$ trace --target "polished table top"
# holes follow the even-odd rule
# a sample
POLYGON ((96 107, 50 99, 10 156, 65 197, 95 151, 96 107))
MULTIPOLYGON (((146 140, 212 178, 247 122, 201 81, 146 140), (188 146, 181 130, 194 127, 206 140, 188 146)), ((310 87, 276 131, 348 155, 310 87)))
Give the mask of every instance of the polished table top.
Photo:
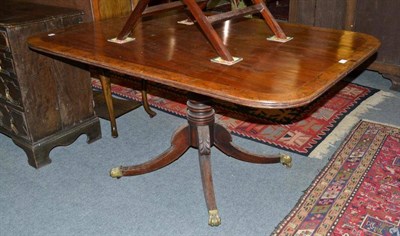
POLYGON ((126 17, 94 23, 86 23, 62 32, 54 32, 54 35, 44 35, 31 38, 28 42, 31 48, 91 65, 116 71, 129 75, 242 105, 261 108, 285 108, 305 105, 318 97, 374 53, 381 43, 375 38, 365 34, 282 23, 279 23, 287 36, 294 37, 290 42, 282 43, 269 41, 265 39, 273 34, 263 20, 246 18, 227 21, 214 26, 233 56, 244 58, 240 63, 229 66, 210 62, 209 60, 218 56, 198 27, 194 25, 183 25, 176 22, 187 18, 186 14, 164 14, 141 19, 132 36, 136 40, 123 44, 116 44, 106 40, 115 38, 125 23, 126 17))

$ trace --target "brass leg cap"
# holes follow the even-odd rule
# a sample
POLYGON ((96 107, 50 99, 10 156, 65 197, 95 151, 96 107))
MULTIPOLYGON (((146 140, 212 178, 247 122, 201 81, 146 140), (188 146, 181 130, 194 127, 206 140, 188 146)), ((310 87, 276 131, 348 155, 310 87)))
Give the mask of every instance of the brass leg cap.
POLYGON ((292 159, 289 155, 285 154, 282 154, 280 160, 281 164, 287 167, 287 168, 291 168, 292 166, 292 159))
POLYGON ((121 170, 120 167, 115 167, 117 168, 112 168, 110 172, 110 176, 113 178, 121 178, 123 175, 121 170))
POLYGON ((209 210, 209 219, 208 224, 211 226, 219 226, 221 224, 221 220, 219 216, 218 211, 217 209, 213 210, 209 210))

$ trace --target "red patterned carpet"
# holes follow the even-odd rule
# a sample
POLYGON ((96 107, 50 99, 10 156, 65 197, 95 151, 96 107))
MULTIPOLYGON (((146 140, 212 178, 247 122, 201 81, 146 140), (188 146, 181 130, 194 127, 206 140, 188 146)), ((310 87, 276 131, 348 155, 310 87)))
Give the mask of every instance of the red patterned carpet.
POLYGON ((361 121, 355 128, 325 168, 316 178, 297 205, 277 229, 274 235, 357 235, 363 236, 371 235, 400 235, 400 128, 365 121, 361 121))
MULTIPOLYGON (((379 90, 355 84, 345 82, 341 82, 315 101, 307 106, 291 109, 280 109, 272 110, 254 109, 216 100, 214 102, 218 122, 228 128, 233 134, 286 150, 305 155, 310 154, 326 137, 344 117, 354 109, 363 101, 379 90)), ((183 117, 186 115, 186 93, 169 87, 151 84, 148 84, 148 91, 149 94, 148 99, 151 106, 164 111, 183 117)), ((142 96, 138 91, 125 87, 113 85, 112 90, 115 95, 125 98, 140 101, 142 96)), ((92 82, 94 88, 101 89, 100 81, 93 79, 92 82)))

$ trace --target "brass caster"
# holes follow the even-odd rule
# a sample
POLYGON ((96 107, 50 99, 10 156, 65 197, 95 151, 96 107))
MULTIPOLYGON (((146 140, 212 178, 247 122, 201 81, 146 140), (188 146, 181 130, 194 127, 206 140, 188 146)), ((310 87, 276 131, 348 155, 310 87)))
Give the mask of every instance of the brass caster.
POLYGON ((292 159, 289 155, 285 154, 282 154, 280 159, 280 163, 286 167, 289 168, 293 167, 292 166, 292 159))
POLYGON ((118 178, 118 179, 122 177, 123 175, 121 170, 120 167, 115 167, 117 168, 112 168, 110 172, 110 176, 113 178, 118 178))
POLYGON ((113 127, 111 131, 112 135, 113 138, 117 138, 118 137, 118 133, 117 129, 113 127))
POLYGON ((218 214, 218 210, 216 209, 214 210, 209 210, 209 219, 208 224, 211 226, 219 226, 221 224, 221 220, 218 214))

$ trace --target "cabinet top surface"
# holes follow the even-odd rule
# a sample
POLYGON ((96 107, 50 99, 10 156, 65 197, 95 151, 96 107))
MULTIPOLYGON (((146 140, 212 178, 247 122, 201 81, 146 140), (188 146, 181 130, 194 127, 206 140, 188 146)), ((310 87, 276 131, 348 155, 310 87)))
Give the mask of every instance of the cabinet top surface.
POLYGON ((78 10, 60 7, 57 7, 32 3, 15 1, 16 0, 0 0, 0 26, 4 27, 9 26, 25 24, 46 20, 50 20, 56 17, 62 17, 74 15, 81 15, 84 13, 78 10))
POLYGON ((32 48, 44 52, 151 81, 243 105, 262 108, 286 108, 304 105, 314 100, 377 51, 380 44, 376 38, 365 34, 280 23, 286 35, 293 37, 291 41, 284 43, 272 42, 265 39, 272 34, 264 21, 257 19, 247 19, 231 20, 214 26, 233 56, 243 58, 242 62, 229 66, 209 62, 218 55, 196 25, 186 26, 176 22, 188 18, 183 14, 170 14, 143 18, 131 35, 136 40, 123 44, 118 44, 107 41, 117 35, 124 25, 126 18, 119 18, 101 22, 82 24, 62 32, 56 32, 54 36, 43 35, 30 38, 28 42, 32 48))

